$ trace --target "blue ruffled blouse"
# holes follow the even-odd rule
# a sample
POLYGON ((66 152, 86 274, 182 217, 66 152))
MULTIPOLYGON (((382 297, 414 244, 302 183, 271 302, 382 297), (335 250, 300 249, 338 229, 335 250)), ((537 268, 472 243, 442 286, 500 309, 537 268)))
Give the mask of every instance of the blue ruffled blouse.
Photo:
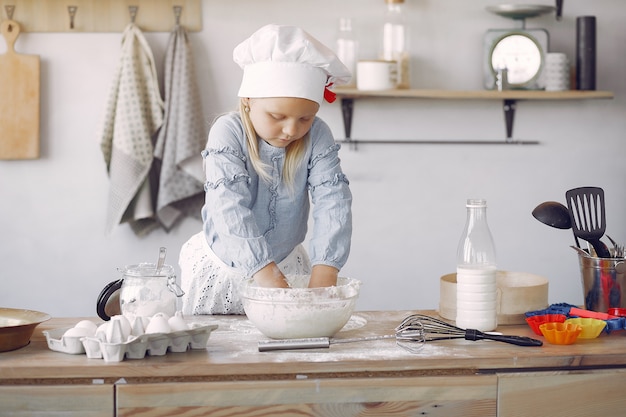
POLYGON ((251 164, 245 138, 244 130, 239 113, 231 112, 218 118, 210 130, 207 146, 202 154, 205 162, 206 182, 204 187, 206 194, 205 204, 202 211, 204 233, 209 245, 219 258, 249 278, 272 261, 279 263, 299 244, 303 243, 307 234, 309 217, 312 201, 312 231, 309 241, 309 254, 312 265, 321 264, 341 269, 346 262, 350 251, 352 229, 351 194, 348 180, 341 168, 338 153, 340 145, 335 143, 333 136, 327 124, 317 117, 313 123, 309 133, 309 144, 305 157, 295 176, 294 188, 290 191, 282 181, 285 148, 274 147, 264 141, 259 142, 260 155, 263 162, 271 167, 271 184, 264 181, 256 172, 251 164))

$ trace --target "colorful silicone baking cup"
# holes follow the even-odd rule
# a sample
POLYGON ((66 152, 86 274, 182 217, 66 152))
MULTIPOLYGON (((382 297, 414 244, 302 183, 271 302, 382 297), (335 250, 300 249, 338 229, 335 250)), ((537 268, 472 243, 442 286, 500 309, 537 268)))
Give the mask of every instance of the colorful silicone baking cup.
POLYGON ((563 323, 568 318, 562 314, 545 314, 543 315, 537 315, 526 317, 526 321, 536 335, 542 336, 542 332, 539 328, 540 325, 546 323, 563 323))
POLYGON ((582 339, 593 339, 598 337, 605 328, 607 324, 606 321, 597 319, 589 318, 570 318, 565 321, 565 323, 571 323, 579 325, 582 327, 582 330, 578 337, 582 339))
POLYGON ((582 331, 582 326, 574 323, 555 323, 551 322, 542 324, 539 327, 541 332, 545 338, 550 344, 565 345, 573 344, 575 342, 582 331))

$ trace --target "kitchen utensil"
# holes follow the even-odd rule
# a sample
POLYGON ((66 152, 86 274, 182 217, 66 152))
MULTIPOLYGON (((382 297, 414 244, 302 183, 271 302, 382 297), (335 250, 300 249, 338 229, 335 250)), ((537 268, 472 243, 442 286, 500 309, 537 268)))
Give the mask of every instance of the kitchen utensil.
POLYGON ((607 325, 606 321, 592 318, 570 318, 565 321, 565 323, 571 323, 579 325, 582 327, 582 330, 578 337, 581 339, 592 339, 597 338, 607 325))
POLYGON ((473 329, 463 329, 436 318, 421 314, 415 314, 407 317, 401 324, 400 327, 406 330, 422 330, 424 333, 425 341, 432 341, 452 339, 462 339, 474 341, 479 340, 492 340, 522 346, 542 346, 542 341, 523 336, 505 335, 483 332, 473 329))
MULTIPOLYGON (((563 229, 572 229, 572 224, 569 209, 559 202, 552 201, 548 201, 540 204, 532 211, 532 215, 541 222, 552 227, 563 229)), ((577 247, 580 247, 578 238, 574 235, 575 242, 577 247)))
POLYGON ((562 314, 543 314, 541 315, 534 315, 526 318, 526 321, 536 335, 542 336, 539 326, 545 323, 560 323, 564 322, 568 318, 562 314))
POLYGON ((547 341, 552 344, 561 345, 566 345, 573 344, 577 339, 582 331, 582 326, 572 323, 545 323, 539 326, 540 330, 547 341))
POLYGON ((414 352, 421 348, 420 344, 416 349, 408 344, 415 342, 422 344, 426 341, 423 329, 410 327, 410 323, 405 320, 395 328, 394 334, 381 335, 364 337, 338 339, 329 337, 300 338, 294 339, 270 340, 260 341, 258 344, 259 351, 283 350, 317 348, 329 348, 331 344, 338 344, 389 339, 395 339, 398 344, 408 350, 414 352))
POLYGON ((611 316, 622 317, 626 317, 626 308, 621 308, 617 307, 615 308, 610 308, 607 313, 607 314, 611 316))
POLYGON ((615 248, 617 246, 617 242, 614 240, 607 234, 606 236, 613 246, 615 248))
POLYGON ((417 314, 406 317, 395 329, 395 334, 341 339, 325 337, 305 338, 274 340, 266 340, 258 342, 258 348, 260 352, 276 350, 308 349, 315 348, 328 348, 334 344, 390 339, 395 339, 400 346, 412 352, 416 351, 427 341, 462 338, 473 340, 490 339, 523 346, 541 346, 542 342, 538 340, 519 336, 506 336, 489 333, 483 333, 477 330, 464 330, 432 317, 424 315, 417 314))
POLYGON ((14 48, 14 44, 20 33, 20 25, 9 16, 9 19, 0 22, 0 30, 7 46, 6 53, 0 55, 0 80, 2 80, 2 92, 0 96, 0 125, 2 129, 0 144, 0 159, 33 159, 39 157, 40 97, 40 56, 17 53, 14 48))
POLYGON ((348 343, 389 339, 395 339, 399 344, 403 342, 408 342, 425 343, 425 338, 422 330, 405 329, 398 327, 394 334, 365 337, 347 338, 342 339, 326 337, 287 339, 269 340, 258 341, 258 350, 261 352, 277 350, 307 349, 320 348, 329 348, 330 345, 348 343))
POLYGON ((159 251, 159 254, 158 259, 156 264, 156 268, 155 275, 159 275, 164 264, 166 256, 166 249, 165 247, 161 247, 159 251))
POLYGON ((576 316, 584 318, 593 318, 601 320, 610 320, 618 318, 618 316, 607 313, 588 310, 575 307, 571 307, 568 313, 572 316, 576 316))
POLYGON ((610 308, 615 307, 626 307, 622 300, 626 300, 626 292, 623 293, 626 283, 626 260, 623 258, 601 258, 579 253, 578 257, 582 280, 583 293, 585 304, 585 308, 592 311, 605 312, 610 308))
POLYGON ((7 308, 0 308, 0 352, 15 350, 28 345, 28 344, 36 326, 50 319, 48 314, 36 311, 30 310, 7 308))
POLYGON ((589 253, 582 249, 578 247, 571 245, 569 246, 576 251, 578 253, 583 256, 587 257, 591 257, 591 255, 589 253))
POLYGON ((580 187, 566 191, 566 199, 571 221, 572 228, 576 237, 588 241, 593 247, 599 257, 604 258, 611 258, 610 252, 604 243, 600 240, 604 235, 606 227, 606 221, 604 195, 603 189, 598 187, 580 187))
POLYGON ((544 14, 551 13, 556 10, 554 6, 538 5, 534 5, 500 4, 501 5, 487 6, 486 10, 502 17, 509 18, 516 20, 522 20, 529 18, 537 17, 544 14))
POLYGON ((613 250, 612 257, 615 258, 624 258, 625 254, 625 249, 623 244, 619 244, 613 239, 608 235, 605 236, 609 239, 609 240, 613 246, 613 250))

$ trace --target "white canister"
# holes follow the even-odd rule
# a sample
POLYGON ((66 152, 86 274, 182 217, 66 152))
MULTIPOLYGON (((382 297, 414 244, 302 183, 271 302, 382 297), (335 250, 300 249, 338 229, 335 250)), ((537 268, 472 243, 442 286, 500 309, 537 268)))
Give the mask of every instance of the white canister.
POLYGON ((361 90, 382 90, 393 89, 397 87, 397 65, 395 61, 375 60, 368 60, 366 61, 359 61, 357 64, 357 88, 361 90))

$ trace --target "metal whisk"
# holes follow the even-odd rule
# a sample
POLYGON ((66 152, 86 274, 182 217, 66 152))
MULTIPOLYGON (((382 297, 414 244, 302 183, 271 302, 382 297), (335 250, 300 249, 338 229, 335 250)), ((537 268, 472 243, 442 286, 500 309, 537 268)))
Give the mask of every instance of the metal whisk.
POLYGON ((474 341, 479 340, 491 340, 503 342, 520 346, 542 346, 542 341, 528 337, 511 335, 505 335, 485 333, 475 329, 463 329, 436 318, 421 314, 416 314, 406 317, 396 329, 396 334, 406 332, 421 333, 424 341, 430 341, 454 339, 462 339, 474 341))

